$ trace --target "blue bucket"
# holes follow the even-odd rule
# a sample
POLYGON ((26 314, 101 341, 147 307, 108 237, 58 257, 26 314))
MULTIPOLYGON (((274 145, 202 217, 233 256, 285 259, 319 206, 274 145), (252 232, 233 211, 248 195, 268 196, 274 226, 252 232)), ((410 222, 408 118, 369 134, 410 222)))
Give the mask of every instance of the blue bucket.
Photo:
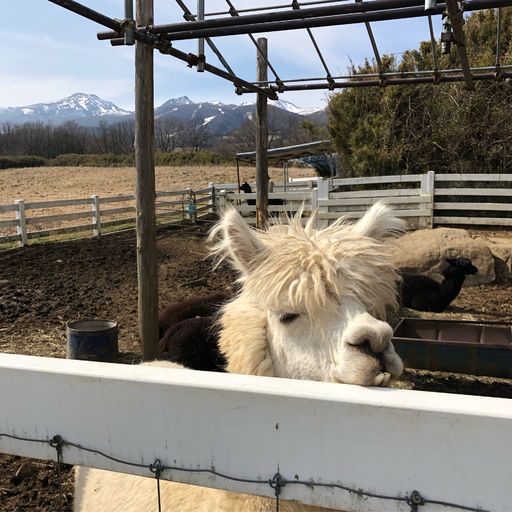
POLYGON ((119 356, 118 345, 118 326, 117 322, 111 320, 91 319, 67 322, 67 359, 74 359, 110 362, 115 360, 119 356))

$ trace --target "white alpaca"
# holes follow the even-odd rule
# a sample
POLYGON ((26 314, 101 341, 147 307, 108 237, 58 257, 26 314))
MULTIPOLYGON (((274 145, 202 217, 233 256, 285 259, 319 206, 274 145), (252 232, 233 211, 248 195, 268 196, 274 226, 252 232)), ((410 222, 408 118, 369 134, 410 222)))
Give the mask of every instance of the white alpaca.
MULTIPOLYGON (((397 276, 391 262, 384 239, 401 231, 403 224, 384 205, 378 204, 372 207, 361 220, 351 225, 342 221, 322 230, 314 230, 314 218, 303 228, 298 217, 287 225, 261 232, 250 229, 234 210, 227 210, 212 233, 212 239, 219 239, 213 251, 221 258, 228 258, 240 274, 241 292, 221 310, 219 345, 228 362, 228 372, 367 385, 383 386, 400 376, 403 366, 391 343, 392 330, 385 322, 386 310, 397 307, 397 276)), ((75 512, 144 512, 155 511, 156 487, 154 479, 81 468, 76 475, 75 512)), ((161 482, 163 510, 186 512, 263 512, 275 510, 275 500, 169 482, 161 482)), ((327 509, 285 501, 281 507, 282 512, 322 511, 327 509)))

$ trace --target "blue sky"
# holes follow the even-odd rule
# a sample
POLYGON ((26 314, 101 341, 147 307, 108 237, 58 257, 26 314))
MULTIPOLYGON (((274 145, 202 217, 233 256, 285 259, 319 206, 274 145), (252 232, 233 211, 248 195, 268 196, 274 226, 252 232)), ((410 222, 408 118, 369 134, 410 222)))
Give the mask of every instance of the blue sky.
MULTIPOLYGON (((14 0, 2 4, 3 22, 0 27, 0 106, 21 106, 36 103, 54 101, 78 92, 93 93, 126 109, 133 110, 134 47, 111 47, 109 42, 97 40, 96 33, 105 28, 45 0, 14 0)), ((206 73, 199 73, 182 62, 155 52, 155 101, 156 107, 170 98, 186 95, 193 101, 217 100, 226 103, 254 102, 256 98, 251 94, 237 96, 231 83, 206 73)), ((306 32, 302 30, 256 35, 267 37, 270 61, 283 79, 325 75, 306 32)), ((333 75, 346 74, 350 59, 356 64, 373 55, 364 24, 312 29, 333 75)), ((398 54, 407 49, 417 47, 419 41, 429 39, 427 19, 422 18, 372 24, 380 52, 398 54)), ((247 36, 232 36, 213 39, 230 65, 241 77, 252 81, 255 77, 255 48, 247 36)), ((281 94, 280 98, 302 107, 324 107, 328 98, 325 90, 281 94)), ((182 22, 182 13, 172 0, 155 0, 155 24, 182 22)), ((82 0, 84 4, 111 17, 123 18, 123 0, 82 0)), ((238 9, 286 3, 281 0, 233 0, 238 9)), ((207 11, 226 10, 225 0, 206 0, 207 11)), ((175 42, 175 48, 196 52, 196 42, 175 42)), ((222 67, 211 52, 206 54, 209 62, 222 67)), ((186 0, 187 5, 194 12, 195 0, 186 0)), ((436 21, 436 36, 439 37, 439 17, 436 21)))

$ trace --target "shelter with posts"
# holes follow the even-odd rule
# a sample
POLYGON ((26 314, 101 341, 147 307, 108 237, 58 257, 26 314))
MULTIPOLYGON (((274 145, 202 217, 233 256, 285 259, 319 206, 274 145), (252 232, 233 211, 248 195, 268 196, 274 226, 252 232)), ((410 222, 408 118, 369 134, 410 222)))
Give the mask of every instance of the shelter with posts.
MULTIPOLYGON (((288 164, 290 160, 299 159, 306 157, 317 156, 322 156, 324 157, 330 172, 328 177, 336 175, 336 167, 335 162, 331 163, 332 157, 332 144, 330 140, 321 140, 302 144, 273 148, 267 150, 267 164, 270 166, 282 165, 283 171, 283 182, 285 186, 288 181, 288 164)), ((237 181, 239 190, 241 185, 240 170, 240 162, 247 163, 252 165, 256 164, 257 151, 243 152, 236 153, 235 157, 237 170, 237 181)))

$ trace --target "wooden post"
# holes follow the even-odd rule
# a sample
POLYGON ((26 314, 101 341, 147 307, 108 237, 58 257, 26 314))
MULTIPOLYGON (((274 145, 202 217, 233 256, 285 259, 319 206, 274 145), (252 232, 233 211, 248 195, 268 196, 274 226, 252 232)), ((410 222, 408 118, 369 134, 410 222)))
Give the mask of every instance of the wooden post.
MULTIPOLYGON (((138 320, 143 360, 152 360, 156 358, 158 343, 158 280, 156 246, 156 228, 155 205, 156 195, 154 161, 154 96, 153 73, 153 49, 137 40, 135 55, 135 148, 136 171, 136 210, 138 289, 138 320)), ((136 17, 138 26, 153 25, 153 0, 136 0, 136 17)))
MULTIPOLYGON (((267 228, 268 214, 268 164, 267 160, 268 138, 267 101, 267 96, 261 93, 257 93, 256 114, 256 190, 256 228, 263 229, 267 228)), ((259 49, 257 52, 257 81, 267 81, 267 66, 266 62, 267 52, 267 38, 259 38, 257 42, 259 49)))

